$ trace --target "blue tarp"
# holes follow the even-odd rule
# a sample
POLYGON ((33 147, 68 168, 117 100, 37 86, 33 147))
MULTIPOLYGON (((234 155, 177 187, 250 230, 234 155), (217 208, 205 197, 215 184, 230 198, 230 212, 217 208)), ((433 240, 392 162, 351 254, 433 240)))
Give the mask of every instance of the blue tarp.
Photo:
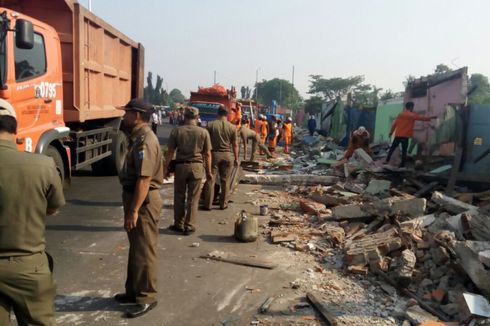
POLYGON ((347 146, 349 141, 350 136, 352 132, 361 126, 363 126, 368 130, 371 135, 374 135, 374 130, 376 118, 376 109, 360 109, 353 107, 345 107, 344 110, 346 125, 346 134, 344 138, 340 141, 340 145, 347 146))

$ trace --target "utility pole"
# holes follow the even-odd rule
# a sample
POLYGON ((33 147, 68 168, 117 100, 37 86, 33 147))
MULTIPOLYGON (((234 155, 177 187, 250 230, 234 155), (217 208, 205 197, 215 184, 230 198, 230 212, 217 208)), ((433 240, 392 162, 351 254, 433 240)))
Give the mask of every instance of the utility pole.
POLYGON ((214 84, 216 84, 216 70, 214 70, 214 84))
POLYGON ((90 8, 88 8, 91 13, 92 11, 92 0, 88 0, 88 7, 90 8))
POLYGON ((256 85, 255 83, 256 91, 256 96, 255 101, 256 99, 256 103, 258 106, 258 74, 259 70, 257 68, 256 73, 256 85))
POLYGON ((295 71, 295 67, 293 64, 292 69, 292 84, 294 88, 294 83, 295 71))

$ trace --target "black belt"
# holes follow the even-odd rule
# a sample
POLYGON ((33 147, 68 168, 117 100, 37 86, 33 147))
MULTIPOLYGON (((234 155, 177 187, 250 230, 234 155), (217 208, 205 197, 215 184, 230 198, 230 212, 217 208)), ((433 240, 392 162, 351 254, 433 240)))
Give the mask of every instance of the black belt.
POLYGON ((229 150, 212 150, 212 152, 222 152, 227 153, 225 152, 230 153, 232 152, 229 150))
POLYGON ((199 161, 176 161, 175 165, 176 163, 176 165, 179 164, 187 164, 198 163, 203 164, 203 162, 199 161))
MULTIPOLYGON (((133 185, 124 185, 123 187, 123 191, 133 193, 135 192, 135 186, 133 185)), ((157 190, 160 188, 150 188, 149 191, 157 190)))

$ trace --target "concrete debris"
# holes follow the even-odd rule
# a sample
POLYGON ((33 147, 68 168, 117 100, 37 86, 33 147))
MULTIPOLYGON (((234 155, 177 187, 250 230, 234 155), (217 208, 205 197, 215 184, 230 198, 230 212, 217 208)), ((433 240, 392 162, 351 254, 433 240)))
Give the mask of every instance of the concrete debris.
POLYGON ((482 262, 486 267, 490 268, 490 250, 486 250, 478 253, 478 255, 480 262, 482 262))
POLYGON ((276 185, 280 186, 287 185, 332 185, 339 181, 338 177, 332 176, 316 176, 313 178, 307 175, 292 174, 288 175, 271 175, 249 174, 245 174, 241 180, 241 181, 245 183, 267 185, 276 185))
POLYGON ((363 191, 367 194, 372 195, 377 195, 388 194, 389 190, 391 186, 391 181, 386 180, 382 180, 372 179, 369 183, 367 188, 363 191))
POLYGON ((256 184, 278 186, 276 191, 262 189, 249 196, 258 198, 252 204, 257 205, 268 204, 270 213, 266 223, 261 224, 261 233, 274 244, 288 248, 295 254, 310 256, 317 265, 307 267, 304 280, 298 280, 286 288, 308 294, 308 300, 330 323, 368 325, 373 324, 400 325, 404 323, 435 325, 450 325, 449 321, 464 321, 467 317, 461 308, 464 304, 463 293, 478 289, 485 297, 490 298, 490 215, 490 191, 470 193, 467 189, 456 187, 457 192, 454 198, 439 192, 446 185, 439 179, 423 179, 415 170, 387 168, 375 161, 363 150, 358 150, 348 163, 336 166, 334 160, 342 158, 343 153, 337 147, 325 146, 326 140, 323 136, 314 136, 296 140, 298 147, 294 158, 275 158, 255 166, 256 174, 246 174, 242 181, 256 184), (379 317, 384 323, 361 317, 353 322, 346 316, 359 316, 361 309, 363 314, 379 317), (359 298, 353 290, 353 283, 359 284, 366 301, 359 298), (286 171, 277 167, 289 167, 286 171), (382 282, 374 281, 373 275, 382 282))
POLYGON ((434 321, 438 321, 439 319, 435 316, 424 310, 418 305, 416 305, 409 307, 406 311, 406 316, 409 321, 413 324, 416 325, 420 325, 427 322, 434 321))
POLYGON ((466 211, 477 211, 478 207, 468 204, 453 198, 445 195, 437 191, 432 194, 431 200, 436 203, 442 206, 446 210, 451 213, 456 214, 462 213, 466 211))
POLYGON ((410 249, 406 249, 402 251, 400 256, 394 258, 391 265, 391 270, 389 275, 398 286, 403 287, 408 287, 412 280, 412 276, 415 269, 416 257, 414 253, 410 249))
POLYGON ((460 261, 460 264, 474 283, 486 297, 490 297, 490 272, 480 260, 479 255, 480 252, 490 250, 490 242, 472 241, 457 241, 454 249, 460 261))
POLYGON ((423 198, 406 199, 401 197, 392 197, 378 201, 360 204, 356 204, 337 206, 332 209, 333 216, 337 219, 355 219, 364 218, 372 216, 378 216, 399 214, 403 214, 412 217, 418 217, 424 214, 426 207, 426 200, 423 198))

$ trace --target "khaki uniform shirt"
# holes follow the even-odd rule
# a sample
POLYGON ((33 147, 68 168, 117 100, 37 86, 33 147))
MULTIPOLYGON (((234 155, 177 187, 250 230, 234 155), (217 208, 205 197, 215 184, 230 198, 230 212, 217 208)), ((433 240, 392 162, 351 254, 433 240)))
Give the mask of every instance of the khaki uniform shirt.
POLYGON ((257 137, 257 133, 254 131, 244 126, 242 126, 240 130, 240 137, 243 142, 245 142, 249 139, 256 139, 257 137))
POLYGON ((232 145, 236 140, 237 137, 236 126, 225 120, 216 120, 211 122, 207 125, 207 129, 209 132, 213 151, 220 152, 232 152, 232 145))
POLYGON ((59 208, 65 204, 61 180, 52 158, 42 155, 23 152, 18 151, 14 143, 4 140, 0 140, 0 257, 28 255, 45 251, 45 233, 46 213, 48 208, 54 210, 59 208))
POLYGON ((203 157, 202 153, 211 150, 211 143, 209 133, 203 128, 192 125, 184 125, 173 129, 170 135, 168 143, 169 150, 170 149, 176 150, 176 161, 181 162, 187 162, 204 163, 203 157))
POLYGON ((156 136, 148 125, 144 125, 139 127, 134 128, 129 138, 130 145, 123 169, 120 175, 120 181, 123 186, 135 186, 138 178, 141 177, 151 177, 150 189, 159 189, 163 184, 163 160, 161 148, 158 140, 156 136))

